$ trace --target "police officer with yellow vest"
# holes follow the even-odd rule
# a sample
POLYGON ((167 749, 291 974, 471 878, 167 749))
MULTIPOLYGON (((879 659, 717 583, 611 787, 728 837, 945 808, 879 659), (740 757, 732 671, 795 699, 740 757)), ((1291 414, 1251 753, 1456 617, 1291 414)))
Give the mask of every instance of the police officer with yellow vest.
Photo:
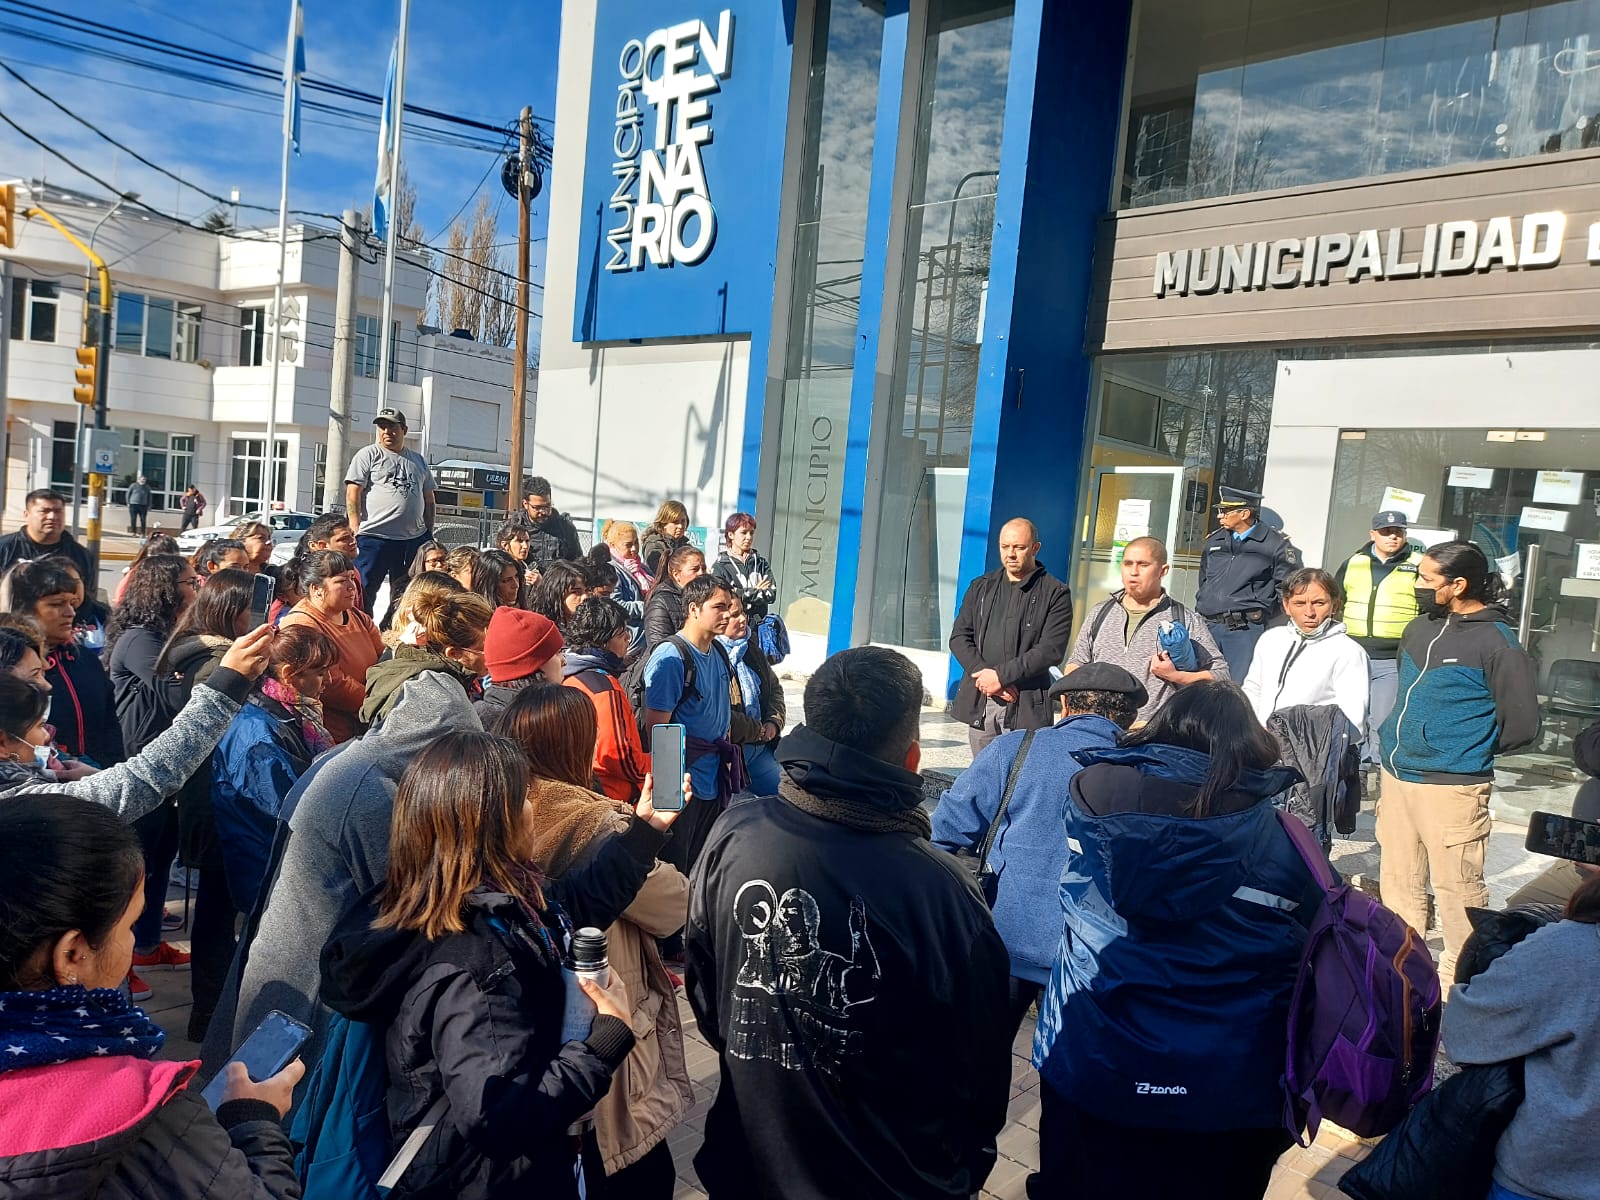
POLYGON ((1414 591, 1422 552, 1408 541, 1406 513, 1388 509, 1373 516, 1370 542, 1340 566, 1335 577, 1345 589, 1345 606, 1342 618, 1348 634, 1368 652, 1370 688, 1364 761, 1378 762, 1378 729, 1396 705, 1398 690, 1398 646, 1406 625, 1419 614, 1414 591))
POLYGON ((1260 521, 1261 493, 1219 485, 1217 515, 1220 527, 1209 535, 1203 545, 1195 607, 1208 624, 1211 634, 1227 663, 1229 677, 1239 682, 1247 677, 1256 644, 1268 623, 1282 614, 1280 587, 1286 577, 1302 565, 1299 551, 1282 532, 1260 521))

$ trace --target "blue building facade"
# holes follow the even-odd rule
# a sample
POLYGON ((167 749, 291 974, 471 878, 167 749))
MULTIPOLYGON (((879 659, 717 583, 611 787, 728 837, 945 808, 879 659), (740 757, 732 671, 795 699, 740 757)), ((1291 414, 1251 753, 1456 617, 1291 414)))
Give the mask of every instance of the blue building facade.
MULTIPOLYGON (((1576 382, 1600 334, 1600 187, 1600 1, 1361 0, 1260 5, 1221 0, 571 0, 565 7, 552 236, 572 243, 552 256, 535 456, 549 454, 558 488, 589 495, 595 515, 648 515, 648 497, 678 496, 709 526, 735 507, 755 514, 780 587, 779 608, 808 656, 873 641, 917 656, 934 691, 949 694, 948 630, 966 585, 994 565, 998 527, 1017 514, 1038 524, 1046 565, 1073 584, 1081 610, 1116 586, 1119 543, 1148 531, 1170 545, 1176 593, 1188 598, 1217 483, 1262 487, 1312 561, 1349 553, 1389 486, 1421 495, 1418 524, 1469 533, 1476 510, 1433 477, 1460 448, 1405 449, 1410 432, 1439 426, 1406 380, 1420 358, 1468 374, 1507 347, 1576 382), (1377 364, 1378 408, 1358 424, 1409 432, 1356 438, 1355 421, 1304 411, 1354 359, 1377 364), (653 449, 608 477, 607 465, 630 429, 653 449), (1391 455, 1349 486, 1351 444, 1391 455), (1541 274, 1489 252, 1499 237, 1541 274)), ((1538 421, 1579 432, 1600 422, 1559 398, 1538 421)), ((1582 467, 1530 459, 1504 462, 1505 472, 1582 467)))

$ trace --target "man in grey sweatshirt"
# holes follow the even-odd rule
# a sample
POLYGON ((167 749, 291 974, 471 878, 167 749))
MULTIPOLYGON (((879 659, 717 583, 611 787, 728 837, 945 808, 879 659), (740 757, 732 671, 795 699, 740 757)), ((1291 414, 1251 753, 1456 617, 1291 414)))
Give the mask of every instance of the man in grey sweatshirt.
MULTIPOLYGON (((329 1013, 319 1000, 321 950, 340 919, 387 876, 392 805, 405 769, 422 750, 447 732, 482 728, 459 680, 431 670, 404 684, 399 702, 378 728, 317 760, 286 797, 269 874, 202 1047, 203 1076, 213 1075, 273 1008, 311 1025, 314 1035, 300 1053, 309 1068, 316 1066, 329 1013)), ((634 897, 666 836, 638 821, 630 831, 588 865, 546 890, 570 912, 576 925, 609 926, 634 897)))
POLYGON ((1496 1147, 1495 1181, 1518 1195, 1546 1200, 1594 1200, 1600 1190, 1600 1004, 1600 897, 1591 890, 1577 895, 1579 919, 1566 919, 1533 932, 1468 984, 1454 987, 1444 1011, 1442 1034, 1448 1056, 1459 1064, 1483 1064, 1524 1058, 1525 1098, 1496 1147))

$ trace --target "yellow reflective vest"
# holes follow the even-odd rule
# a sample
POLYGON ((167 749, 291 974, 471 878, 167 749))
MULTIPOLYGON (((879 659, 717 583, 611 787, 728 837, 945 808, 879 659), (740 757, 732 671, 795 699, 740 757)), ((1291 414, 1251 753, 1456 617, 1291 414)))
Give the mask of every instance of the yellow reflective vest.
POLYGON ((1343 579, 1346 601, 1342 618, 1350 637, 1399 640, 1409 622, 1419 614, 1414 591, 1417 578, 1417 564, 1409 557, 1397 564, 1374 586, 1374 557, 1364 548, 1346 562, 1343 579))

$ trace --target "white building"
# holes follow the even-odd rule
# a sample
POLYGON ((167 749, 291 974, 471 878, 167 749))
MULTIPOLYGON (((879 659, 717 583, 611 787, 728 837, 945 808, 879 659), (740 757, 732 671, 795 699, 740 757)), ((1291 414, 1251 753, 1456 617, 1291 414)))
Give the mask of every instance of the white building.
MULTIPOLYGON (((111 504, 122 504, 127 484, 143 473, 154 487, 151 523, 176 524, 156 514, 174 511, 183 488, 194 482, 209 499, 208 517, 223 518, 260 508, 265 495, 266 424, 271 390, 269 321, 278 260, 276 228, 215 235, 126 205, 108 218, 108 203, 51 187, 18 184, 19 234, 8 257, 11 282, 6 304, 10 350, 6 387, 5 502, 14 517, 27 491, 46 486, 71 494, 79 407, 73 399, 75 351, 83 334, 86 303, 94 316, 99 289, 81 253, 43 220, 19 221, 29 203, 46 209, 103 257, 113 278, 114 316, 107 399, 109 424, 122 434, 122 451, 111 484, 111 504)), ((388 403, 408 414, 411 445, 432 463, 462 458, 504 465, 509 452, 512 351, 434 332, 422 325, 432 275, 427 257, 404 252, 396 260, 393 312, 394 336, 388 403)), ((295 224, 289 228, 277 412, 277 496, 295 509, 320 508, 327 438, 339 249, 337 230, 295 224)), ((376 405, 381 315, 382 248, 372 243, 361 266, 349 453, 369 442, 376 405)))

